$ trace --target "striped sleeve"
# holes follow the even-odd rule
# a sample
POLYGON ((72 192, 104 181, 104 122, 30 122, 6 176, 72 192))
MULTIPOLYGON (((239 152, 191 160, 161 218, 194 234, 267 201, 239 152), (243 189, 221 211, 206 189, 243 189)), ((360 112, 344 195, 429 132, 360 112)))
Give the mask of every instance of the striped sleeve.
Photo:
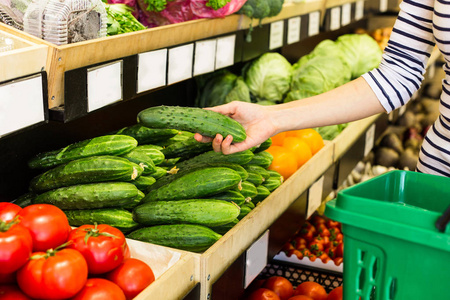
POLYGON ((407 103, 412 96, 420 87, 426 69, 426 65, 435 44, 432 27, 433 7, 434 0, 419 1, 413 0, 403 0, 400 6, 400 11, 387 46, 384 51, 382 60, 379 67, 363 75, 363 77, 371 87, 382 105, 388 113, 397 108, 407 103))

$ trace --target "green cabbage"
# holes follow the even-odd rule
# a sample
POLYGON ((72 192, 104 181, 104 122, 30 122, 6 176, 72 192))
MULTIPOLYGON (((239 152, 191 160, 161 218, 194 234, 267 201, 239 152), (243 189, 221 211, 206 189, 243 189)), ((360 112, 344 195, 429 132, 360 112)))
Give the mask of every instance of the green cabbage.
POLYGON ((373 38, 366 34, 347 34, 339 37, 336 41, 336 43, 342 50, 343 55, 347 62, 351 66, 352 74, 352 78, 356 78, 377 67, 381 61, 382 51, 377 43, 373 38))
POLYGON ((324 140, 332 140, 337 136, 347 127, 348 123, 343 123, 345 124, 332 125, 320 127, 315 128, 316 131, 321 135, 324 140))
POLYGON ((202 107, 210 107, 228 103, 235 100, 247 102, 251 102, 249 90, 241 76, 236 75, 227 70, 221 70, 209 76, 200 77, 197 82, 200 88, 200 91, 197 98, 197 106, 202 107))
POLYGON ((290 84, 292 76, 292 65, 281 54, 269 52, 262 55, 244 67, 243 74, 244 80, 253 96, 255 97, 256 101, 264 100, 277 101, 281 101, 290 88, 290 84))

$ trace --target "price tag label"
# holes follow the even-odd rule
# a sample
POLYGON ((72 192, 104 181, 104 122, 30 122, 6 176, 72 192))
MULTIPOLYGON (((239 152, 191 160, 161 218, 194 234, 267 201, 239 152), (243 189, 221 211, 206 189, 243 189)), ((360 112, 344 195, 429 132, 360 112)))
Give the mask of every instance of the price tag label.
POLYGON ((275 49, 280 48, 283 46, 284 26, 284 21, 280 21, 272 22, 270 25, 269 49, 271 50, 275 49))
POLYGON ((365 137, 365 138, 364 157, 368 155, 369 153, 373 148, 375 140, 375 124, 372 124, 366 132, 365 137))
POLYGON ((163 49, 154 51, 138 54, 138 65, 137 88, 137 93, 140 93, 146 91, 166 85, 167 65, 167 49, 163 49))
POLYGON ((234 64, 235 45, 236 39, 236 35, 231 35, 223 37, 217 39, 216 57, 215 62, 215 68, 218 69, 230 66, 234 64))
POLYGON ((386 12, 388 9, 388 0, 380 0, 380 4, 379 8, 380 12, 386 12))
POLYGON ((317 12, 312 12, 309 14, 308 31, 308 36, 313 36, 319 34, 320 24, 320 11, 315 11, 317 12))
POLYGON ((334 7, 331 9, 330 18, 330 30, 336 30, 340 28, 341 22, 341 18, 340 20, 341 14, 341 8, 339 7, 334 7))
POLYGON ((300 41, 301 23, 301 17, 299 16, 288 19, 288 29, 287 40, 287 44, 292 44, 300 41))
POLYGON ((318 209, 322 202, 322 197, 324 180, 324 176, 321 176, 316 182, 312 184, 308 191, 308 201, 307 218, 308 218, 318 209))
POLYGON ((192 77, 193 56, 194 50, 194 43, 185 45, 169 49, 168 80, 168 84, 172 84, 178 82, 188 79, 192 77))
POLYGON ((256 278, 267 265, 268 250, 269 236, 269 229, 263 235, 250 246, 246 252, 246 259, 244 284, 246 289, 252 281, 256 278))
POLYGON ((40 75, 37 75, 16 81, 10 82, 0 85, 0 136, 13 132, 40 122, 45 120, 44 107, 43 87, 42 76, 40 75))
POLYGON ((122 92, 122 76, 123 60, 88 69, 87 72, 87 111, 90 112, 119 101, 123 99, 122 92))
POLYGON ((213 72, 215 68, 215 63, 216 49, 217 39, 211 39, 213 40, 199 41, 195 43, 194 67, 194 76, 195 76, 211 72, 213 72))
POLYGON ((355 11, 355 20, 359 20, 363 18, 364 14, 364 0, 361 0, 356 2, 355 11))
POLYGON ((347 3, 342 5, 342 23, 341 21, 342 26, 343 26, 347 25, 351 23, 351 3, 347 3))

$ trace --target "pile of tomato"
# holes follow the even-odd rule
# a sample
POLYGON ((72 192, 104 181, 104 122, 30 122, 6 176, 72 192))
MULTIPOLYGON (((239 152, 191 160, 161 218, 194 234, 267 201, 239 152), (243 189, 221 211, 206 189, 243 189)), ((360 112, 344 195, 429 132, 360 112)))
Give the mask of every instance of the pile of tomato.
POLYGON ((294 289, 293 285, 287 278, 280 276, 273 276, 266 279, 256 281, 250 286, 249 295, 246 300, 343 300, 343 286, 336 287, 328 293, 323 286, 316 282, 312 281, 306 281, 301 283, 294 289))
POLYGON ((105 224, 95 225, 84 225, 72 230, 64 212, 55 206, 47 204, 35 204, 22 208, 12 203, 6 202, 0 202, 0 298, 20 300, 31 299, 73 299, 77 300, 100 299, 119 300, 132 299, 155 280, 152 269, 143 261, 130 257, 130 252, 124 234, 116 228, 105 224))
POLYGON ((314 261, 319 258, 324 264, 331 260, 338 266, 343 262, 343 251, 344 247, 343 236, 341 229, 341 223, 320 215, 315 214, 304 223, 293 239, 286 243, 282 249, 288 257, 294 255, 301 259, 308 257, 310 261, 314 261))

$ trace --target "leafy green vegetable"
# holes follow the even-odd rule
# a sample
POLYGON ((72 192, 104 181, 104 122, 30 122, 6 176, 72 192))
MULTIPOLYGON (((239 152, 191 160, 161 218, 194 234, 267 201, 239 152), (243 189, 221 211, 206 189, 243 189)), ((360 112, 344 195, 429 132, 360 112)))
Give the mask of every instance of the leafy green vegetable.
POLYGON ((206 4, 207 7, 211 7, 212 9, 217 10, 223 7, 231 1, 232 0, 209 0, 206 4))
POLYGON ((262 55, 261 56, 245 66, 243 70, 243 74, 244 80, 248 87, 251 93, 256 99, 256 101, 264 100, 277 101, 281 101, 290 88, 290 84, 292 76, 292 66, 282 55, 278 53, 269 52, 262 55))
POLYGON ((141 30, 146 29, 132 14, 132 8, 124 4, 104 4, 106 10, 108 22, 107 23, 107 34, 108 36, 141 30))
MULTIPOLYGON (((167 1, 165 0, 144 0, 144 3, 147 4, 146 10, 149 11, 159 12, 163 11, 166 7, 167 5, 167 1)), ((170 1, 172 0, 168 0, 170 1)))
POLYGON ((347 34, 339 37, 336 41, 337 46, 342 49, 343 57, 351 67, 352 73, 352 78, 356 78, 373 69, 379 66, 382 56, 382 51, 377 43, 373 38, 366 34, 347 34))
POLYGON ((234 74, 227 70, 221 70, 211 75, 200 76, 197 82, 200 91, 198 94, 196 101, 197 106, 202 107, 209 107, 224 104, 236 100, 238 101, 251 102, 249 89, 241 77, 234 74))
POLYGON ((333 125, 320 127, 315 128, 316 131, 321 135, 324 140, 332 140, 337 136, 347 127, 348 123, 344 123, 344 124, 333 125))
POLYGON ((270 12, 271 12, 271 8, 269 4, 269 0, 247 0, 245 4, 241 7, 237 14, 243 14, 249 17, 249 18, 262 19, 268 16, 269 16, 270 12))

